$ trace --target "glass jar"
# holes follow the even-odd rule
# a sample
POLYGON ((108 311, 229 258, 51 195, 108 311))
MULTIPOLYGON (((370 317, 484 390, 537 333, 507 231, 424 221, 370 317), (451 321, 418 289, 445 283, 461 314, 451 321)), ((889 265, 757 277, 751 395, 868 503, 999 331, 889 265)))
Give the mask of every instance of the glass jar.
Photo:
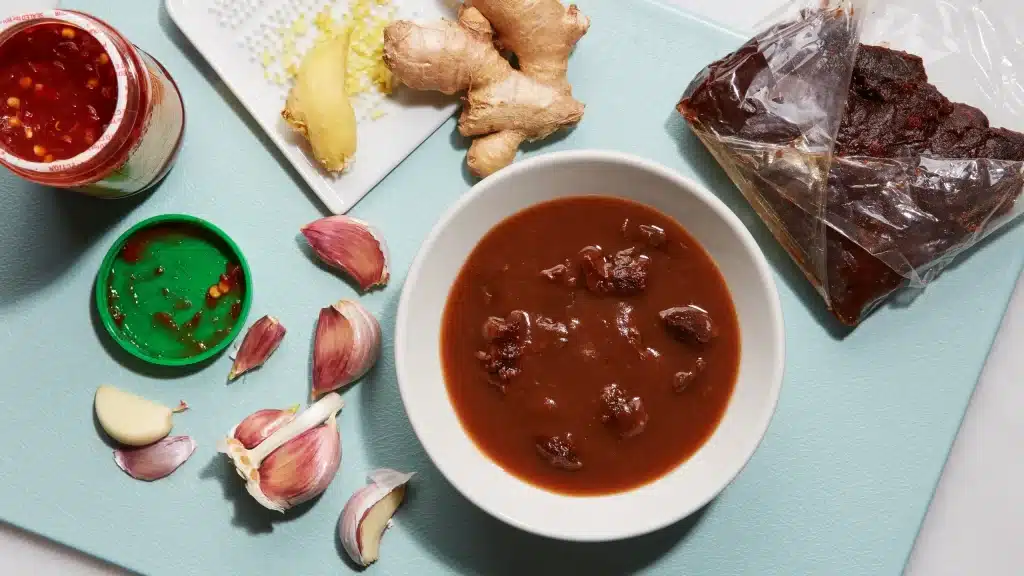
POLYGON ((166 69, 154 58, 134 45, 102 20, 77 11, 56 9, 13 16, 0 20, 0 50, 5 43, 42 25, 55 24, 72 28, 65 38, 73 38, 74 29, 85 31, 97 40, 107 55, 103 62, 112 66, 116 77, 116 103, 109 123, 88 148, 69 158, 46 161, 17 156, 0 143, 0 163, 21 177, 36 183, 70 189, 101 198, 120 198, 144 191, 159 182, 169 171, 181 146, 184 127, 184 110, 180 92, 166 69))

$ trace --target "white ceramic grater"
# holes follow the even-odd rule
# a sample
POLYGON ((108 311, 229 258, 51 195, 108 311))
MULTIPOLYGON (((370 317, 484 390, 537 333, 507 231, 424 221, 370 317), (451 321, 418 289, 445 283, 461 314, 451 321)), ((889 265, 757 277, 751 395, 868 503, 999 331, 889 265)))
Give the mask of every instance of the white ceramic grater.
MULTIPOLYGON (((340 18, 351 8, 348 0, 165 0, 172 19, 302 176, 332 213, 345 213, 447 119, 457 106, 453 99, 434 92, 419 92, 398 88, 388 97, 375 92, 358 95, 353 101, 358 121, 358 146, 354 163, 341 175, 330 175, 313 161, 303 140, 288 127, 280 116, 290 85, 281 57, 296 53, 300 56, 313 42, 316 32, 313 20, 326 6, 335 18, 340 18)), ((420 19, 454 18, 449 0, 391 0, 382 5, 376 0, 368 0, 362 5, 376 15, 386 15, 393 9, 393 18, 420 19)))

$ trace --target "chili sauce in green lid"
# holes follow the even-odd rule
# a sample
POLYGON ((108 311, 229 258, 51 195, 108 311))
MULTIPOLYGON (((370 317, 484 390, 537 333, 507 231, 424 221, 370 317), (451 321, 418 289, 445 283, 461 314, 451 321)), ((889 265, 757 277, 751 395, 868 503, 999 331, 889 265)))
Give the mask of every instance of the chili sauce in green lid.
POLYGON ((183 366, 204 361, 223 351, 241 332, 250 308, 252 290, 248 265, 237 245, 221 230, 207 221, 189 215, 169 214, 154 217, 138 223, 118 238, 105 257, 97 278, 95 299, 101 320, 107 331, 120 346, 132 355, 151 363, 168 366, 183 366))

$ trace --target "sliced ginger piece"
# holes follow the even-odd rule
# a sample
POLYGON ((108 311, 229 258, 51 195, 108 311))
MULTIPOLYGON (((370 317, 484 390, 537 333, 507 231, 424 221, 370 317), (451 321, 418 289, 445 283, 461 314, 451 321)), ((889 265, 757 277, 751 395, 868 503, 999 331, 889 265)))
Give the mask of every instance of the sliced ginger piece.
POLYGON ((305 54, 295 76, 295 82, 289 93, 282 116, 294 129, 305 137, 310 144, 314 158, 328 171, 334 172, 343 171, 355 154, 357 133, 355 113, 346 91, 347 57, 351 33, 351 28, 346 28, 339 33, 320 40, 305 54))
POLYGON ((144 446, 154 443, 168 435, 172 428, 173 413, 182 409, 173 410, 167 407, 109 385, 100 385, 96 391, 94 403, 95 414, 103 430, 115 441, 128 446, 144 446))

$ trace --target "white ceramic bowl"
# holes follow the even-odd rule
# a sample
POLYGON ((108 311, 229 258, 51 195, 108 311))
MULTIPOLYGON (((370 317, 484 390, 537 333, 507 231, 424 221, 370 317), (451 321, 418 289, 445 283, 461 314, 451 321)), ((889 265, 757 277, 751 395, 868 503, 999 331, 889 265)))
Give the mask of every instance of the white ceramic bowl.
POLYGON ((411 424, 430 457, 447 479, 468 499, 492 515, 523 530, 555 538, 582 541, 615 540, 655 531, 693 513, 717 495, 740 471, 760 443, 776 407, 784 369, 784 337, 782 316, 776 286, 763 254, 744 225, 721 201, 701 186, 658 164, 620 153, 597 151, 571 151, 548 154, 521 161, 479 182, 443 216, 426 239, 410 269, 399 303, 394 351, 401 394, 411 424), (442 316, 449 290, 467 256, 487 231, 508 216, 537 203, 561 197, 587 194, 615 196, 643 203, 673 217, 698 240, 718 264, 731 292, 740 324, 742 348, 738 379, 725 415, 710 439, 688 460, 660 479, 630 491, 604 496, 568 496, 545 491, 512 476, 483 454, 465 433, 450 402, 443 376, 439 346, 442 316))

